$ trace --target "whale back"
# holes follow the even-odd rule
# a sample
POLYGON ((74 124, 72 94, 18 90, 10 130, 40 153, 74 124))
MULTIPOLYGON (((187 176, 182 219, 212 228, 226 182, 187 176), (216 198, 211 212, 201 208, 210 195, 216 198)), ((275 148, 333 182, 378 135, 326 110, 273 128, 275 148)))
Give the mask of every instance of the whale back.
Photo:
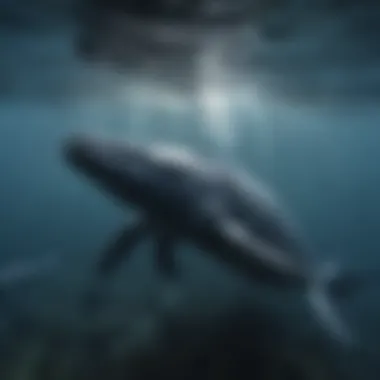
POLYGON ((228 177, 227 185, 230 193, 229 202, 229 210, 231 217, 236 218, 258 238, 265 243, 278 249, 284 254, 288 255, 297 261, 304 261, 308 250, 302 240, 300 231, 294 220, 286 209, 284 205, 280 203, 279 197, 260 180, 249 175, 241 171, 233 171, 228 177))

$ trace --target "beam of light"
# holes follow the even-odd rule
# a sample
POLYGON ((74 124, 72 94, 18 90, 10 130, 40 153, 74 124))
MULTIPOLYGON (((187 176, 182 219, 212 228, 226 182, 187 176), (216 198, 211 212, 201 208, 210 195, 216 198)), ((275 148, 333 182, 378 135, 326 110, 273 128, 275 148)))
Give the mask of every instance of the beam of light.
POLYGON ((212 50, 201 55, 199 59, 198 76, 194 95, 200 112, 201 121, 205 127, 206 131, 215 139, 218 145, 229 146, 233 143, 234 137, 234 130, 233 121, 231 118, 231 90, 226 82, 225 74, 221 68, 218 61, 218 55, 212 50))
POLYGON ((241 129, 243 123, 254 131, 255 140, 252 147, 260 150, 260 155, 265 161, 269 160, 269 165, 273 166, 274 146, 274 124, 268 115, 270 110, 266 101, 257 84, 250 78, 239 78, 232 74, 223 63, 223 55, 230 54, 225 49, 223 41, 219 42, 211 39, 198 59, 198 75, 196 84, 195 97, 197 101, 201 121, 205 130, 219 147, 223 155, 230 154, 236 150, 241 129))
POLYGON ((247 135, 247 131, 241 130, 243 124, 250 129, 249 134, 253 138, 248 148, 258 152, 259 160, 269 169, 267 181, 275 183, 275 125, 268 114, 268 106, 261 95, 258 86, 251 80, 244 83, 231 76, 229 72, 222 66, 218 51, 209 49, 200 59, 198 85, 195 95, 198 100, 201 118, 205 129, 211 137, 213 149, 217 149, 214 153, 221 159, 234 162, 239 154, 239 144, 240 136, 247 135))
POLYGON ((273 160, 273 150, 274 124, 271 120, 270 113, 266 99, 262 95, 259 87, 251 80, 238 80, 223 66, 223 47, 211 40, 200 53, 196 62, 194 84, 193 89, 185 94, 171 90, 159 84, 150 82, 144 83, 140 80, 134 83, 130 81, 122 88, 118 98, 123 100, 129 109, 126 113, 126 123, 130 137, 147 138, 159 134, 161 138, 175 139, 179 135, 185 136, 193 134, 180 129, 192 129, 200 137, 205 136, 207 142, 216 154, 223 157, 233 155, 236 149, 243 124, 253 131, 249 133, 255 137, 251 147, 260 151, 259 155, 264 161, 273 160), (189 124, 188 119, 193 121, 189 124))

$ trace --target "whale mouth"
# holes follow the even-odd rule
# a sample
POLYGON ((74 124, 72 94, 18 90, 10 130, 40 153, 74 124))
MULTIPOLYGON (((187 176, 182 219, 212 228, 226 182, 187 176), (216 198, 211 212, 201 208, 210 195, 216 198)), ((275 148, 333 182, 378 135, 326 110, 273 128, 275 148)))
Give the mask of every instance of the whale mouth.
POLYGON ((71 167, 86 174, 99 175, 106 169, 104 163, 106 160, 107 151, 113 150, 108 145, 106 141, 87 136, 79 135, 72 136, 65 140, 63 146, 63 156, 66 163, 71 167))
POLYGON ((66 162, 75 167, 79 167, 84 166, 88 159, 88 155, 89 147, 91 146, 91 142, 89 138, 82 136, 72 136, 66 140, 63 145, 63 155, 66 162))
POLYGON ((83 173, 88 176, 101 180, 108 181, 113 175, 114 177, 127 176, 134 172, 134 166, 141 161, 138 151, 134 145, 126 141, 115 141, 104 138, 84 135, 74 135, 66 139, 63 144, 63 156, 66 163, 71 167, 83 173))

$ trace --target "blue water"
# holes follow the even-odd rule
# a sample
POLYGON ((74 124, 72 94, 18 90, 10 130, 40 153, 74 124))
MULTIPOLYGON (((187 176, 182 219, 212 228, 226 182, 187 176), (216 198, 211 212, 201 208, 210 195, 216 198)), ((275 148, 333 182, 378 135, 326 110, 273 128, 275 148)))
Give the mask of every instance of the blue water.
MULTIPOLYGON (((80 295, 87 287, 99 250, 116 230, 134 215, 124 210, 68 169, 61 156, 62 140, 72 133, 80 131, 147 143, 158 140, 184 144, 240 166, 259 176, 273 188, 299 224, 312 252, 321 262, 332 259, 345 268, 362 273, 380 271, 378 229, 380 172, 378 168, 380 136, 380 115, 375 92, 345 99, 345 93, 359 91, 359 85, 348 90, 340 86, 345 82, 372 82, 363 77, 372 75, 374 87, 378 76, 376 63, 356 63, 354 74, 338 69, 321 68, 298 77, 305 87, 295 97, 291 90, 297 87, 297 73, 283 75, 290 81, 276 96, 266 96, 265 80, 255 87, 260 102, 243 106, 233 105, 229 118, 229 134, 218 125, 221 119, 212 125, 204 120, 200 110, 185 101, 178 109, 170 104, 175 98, 145 100, 127 88, 131 77, 115 75, 82 62, 72 51, 73 28, 62 19, 59 25, 35 33, 3 27, 1 32, 0 125, 0 263, 5 273, 13 263, 41 262, 47 257, 58 257, 59 265, 52 264, 30 279, 14 276, 4 283, 2 316, 5 352, 15 346, 14 362, 30 363, 24 357, 30 351, 39 357, 30 361, 49 360, 49 337, 57 334, 72 337, 68 358, 73 368, 91 367, 82 345, 84 332, 91 328, 91 323, 82 317, 77 309, 80 295), (74 358, 80 365, 72 364, 74 358)), ((179 255, 183 278, 177 288, 164 292, 153 266, 149 241, 143 243, 128 265, 123 266, 116 276, 109 294, 110 304, 102 321, 94 327, 94 332, 109 334, 115 329, 121 329, 117 351, 135 355, 144 350, 160 349, 162 326, 184 320, 194 329, 191 334, 202 336, 212 329, 214 317, 249 307, 275 309, 276 318, 286 322, 287 339, 285 345, 290 350, 295 347, 294 339, 301 335, 324 336, 298 301, 282 295, 268 295, 197 251, 182 246, 179 255)), ((342 314, 356 336, 360 351, 339 353, 339 361, 355 377, 379 378, 377 367, 380 309, 377 304, 380 288, 376 283, 340 306, 342 314)), ((27 369, 18 377, 36 376, 31 364, 21 364, 27 369)), ((16 378, 9 366, 1 365, 5 378, 16 378)), ((240 322, 228 322, 224 322, 232 331, 240 322)), ((353 54, 356 45, 349 50, 353 54)))

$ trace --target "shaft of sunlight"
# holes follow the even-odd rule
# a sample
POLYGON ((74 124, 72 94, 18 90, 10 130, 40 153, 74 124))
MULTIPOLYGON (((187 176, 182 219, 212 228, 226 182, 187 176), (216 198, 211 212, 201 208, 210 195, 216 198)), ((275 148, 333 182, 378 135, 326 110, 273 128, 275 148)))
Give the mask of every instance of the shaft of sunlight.
POLYGON ((169 136, 203 135, 214 154, 222 158, 233 159, 241 136, 253 136, 250 149, 260 151, 260 157, 271 165, 274 153, 272 113, 267 101, 258 84, 247 78, 238 78, 230 72, 224 63, 223 55, 226 55, 223 45, 214 40, 206 44, 197 57, 192 89, 187 92, 179 92, 156 83, 130 82, 122 88, 117 99, 122 99, 123 109, 127 108, 126 115, 128 119, 125 126, 121 128, 134 138, 146 138, 146 136, 165 138, 169 136), (191 129, 192 133, 179 130, 182 129, 191 129))
POLYGON ((201 55, 198 62, 197 80, 194 94, 197 108, 200 114, 200 120, 205 130, 212 139, 216 139, 216 143, 220 146, 227 147, 231 147, 235 139, 233 121, 231 117, 231 88, 229 88, 227 81, 227 74, 220 66, 217 52, 213 49, 210 49, 201 55))

